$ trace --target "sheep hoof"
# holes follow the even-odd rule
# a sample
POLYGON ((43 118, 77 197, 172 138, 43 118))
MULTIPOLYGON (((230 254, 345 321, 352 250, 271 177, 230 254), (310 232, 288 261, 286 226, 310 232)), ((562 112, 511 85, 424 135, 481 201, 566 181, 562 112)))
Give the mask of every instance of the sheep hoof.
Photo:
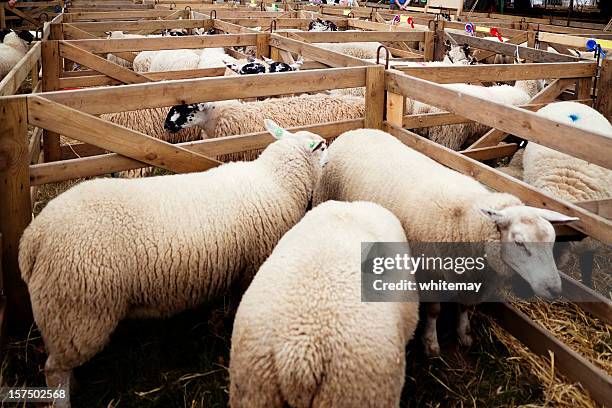
POLYGON ((464 335, 460 335, 459 338, 461 345, 467 347, 471 347, 473 343, 473 339, 471 335, 467 334, 462 334, 464 335))
POLYGON ((440 348, 438 343, 436 342, 427 342, 426 340, 425 345, 425 352, 428 357, 433 358, 438 357, 440 354, 440 348))

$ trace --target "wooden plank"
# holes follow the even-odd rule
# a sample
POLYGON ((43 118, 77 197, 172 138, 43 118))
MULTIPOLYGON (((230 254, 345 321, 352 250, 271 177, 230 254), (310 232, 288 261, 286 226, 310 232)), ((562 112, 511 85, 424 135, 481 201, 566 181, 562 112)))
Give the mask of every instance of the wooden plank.
POLYGON ((372 66, 366 68, 366 82, 365 105, 365 116, 364 127, 369 128, 382 129, 385 106, 385 90, 384 86, 385 76, 385 68, 382 66, 372 66))
MULTIPOLYGON (((586 39, 582 37, 574 36, 566 34, 558 34, 546 32, 539 32, 539 40, 550 43, 560 44, 569 47, 582 50, 586 50, 586 39)), ((602 48, 608 49, 612 49, 612 47, 609 47, 610 42, 602 41, 602 48)))
MULTIPOLYGON (((495 55, 496 53, 492 51, 477 50, 473 55, 479 63, 480 62, 490 57, 495 55)), ((527 33, 522 33, 519 35, 511 38, 504 42, 506 44, 513 44, 517 45, 527 41, 527 33)))
POLYGON ((511 56, 515 55, 518 46, 520 56, 530 61, 545 62, 566 62, 579 61, 579 58, 560 54, 556 54, 541 50, 533 49, 524 46, 520 46, 487 40, 462 34, 455 31, 449 30, 445 33, 459 44, 467 44, 471 47, 492 51, 496 53, 511 56))
POLYGON ((599 293, 587 287, 573 278, 559 271, 563 286, 563 296, 573 302, 578 304, 581 308, 595 317, 601 320, 608 325, 612 325, 612 302, 607 298, 603 296, 599 293))
POLYGON ((34 66, 36 66, 41 56, 41 43, 37 42, 26 54, 6 75, 0 82, 0 96, 12 95, 15 94, 23 82, 28 76, 34 66))
POLYGON ((184 19, 180 20, 176 19, 164 19, 162 20, 148 20, 126 21, 104 22, 85 22, 71 23, 72 26, 91 33, 103 33, 109 31, 117 31, 130 32, 144 30, 160 31, 166 29, 173 29, 171 28, 182 29, 199 28, 206 27, 211 21, 207 19, 184 19))
POLYGON ((192 103, 297 93, 312 92, 332 89, 349 88, 365 86, 365 67, 329 69, 268 74, 249 76, 206 78, 158 83, 140 84, 120 88, 103 88, 45 93, 46 98, 71 107, 76 107, 82 111, 94 114, 134 110, 146 108, 171 106, 186 103, 192 103))
POLYGON ((387 92, 386 113, 386 120, 390 123, 395 125, 402 126, 405 106, 405 97, 400 94, 389 92, 387 92))
POLYGON ((132 51, 158 50, 173 49, 188 49, 209 48, 233 46, 243 46, 256 45, 256 38, 257 34, 223 34, 225 35, 203 36, 162 37, 144 38, 135 38, 104 40, 78 40, 70 41, 70 44, 93 53, 112 53, 132 51))
POLYGON ((425 37, 426 31, 414 30, 410 32, 398 31, 376 32, 343 32, 339 31, 335 32, 307 32, 299 33, 299 36, 305 40, 312 43, 335 43, 358 42, 395 42, 418 41, 424 41, 425 37))
POLYGON ((575 95, 577 100, 587 99, 591 96, 592 86, 593 81, 592 78, 583 78, 577 80, 576 83, 575 95))
POLYGON ((404 95, 411 98, 469 118, 478 122, 551 148, 599 165, 606 168, 612 169, 612 138, 600 132, 589 131, 572 126, 563 124, 537 115, 523 109, 487 100, 478 96, 471 95, 414 77, 404 75, 396 71, 388 70, 386 74, 386 86, 388 91, 404 95))
MULTIPOLYGON (((36 165, 30 167, 31 185, 38 185, 77 178, 100 175, 145 167, 144 163, 114 153, 103 155, 36 165)), ((250 134, 230 136, 177 144, 182 147, 207 156, 215 156, 265 148, 273 139, 268 132, 258 132, 250 134)), ((349 120, 299 127, 290 128, 291 132, 303 130, 310 131, 328 139, 350 130, 363 128, 363 119, 357 119, 349 120)))
POLYGON ((172 13, 172 11, 164 10, 133 10, 131 11, 123 11, 119 12, 115 11, 104 11, 82 12, 77 12, 69 11, 63 15, 69 22, 76 22, 86 20, 102 20, 106 21, 115 20, 127 20, 145 18, 164 18, 172 13))
MULTIPOLYGON (((59 53, 59 41, 44 41, 42 44, 41 54, 42 74, 42 89, 45 92, 59 90, 59 77, 61 70, 61 61, 59 53)), ((43 135, 44 161, 50 161, 60 160, 60 135, 50 131, 44 130, 43 135)))
POLYGON ((494 146, 478 148, 474 149, 461 151, 462 154, 475 160, 482 161, 500 158, 509 156, 515 153, 518 149, 518 145, 512 143, 510 144, 503 144, 498 146, 494 146))
POLYGON ((95 145, 104 149, 113 151, 136 160, 179 173, 205 170, 217 166, 220 162, 144 134, 129 129, 62 105, 39 96, 31 96, 28 100, 28 106, 29 122, 34 125, 51 130, 71 138, 95 145))
POLYGON ((529 348, 533 352, 546 358, 550 358, 549 352, 554 353, 555 367, 568 378, 572 381, 578 382, 588 391, 590 396, 602 406, 606 406, 612 399, 612 377, 600 369, 556 338, 549 332, 538 324, 532 321, 528 316, 506 303, 496 303, 491 305, 494 309, 493 314, 500 326, 506 330, 529 348))
POLYGON ((135 72, 119 65, 113 63, 105 59, 73 45, 65 41, 60 41, 60 56, 90 68, 126 84, 136 84, 150 82, 151 80, 146 76, 135 72))
POLYGON ((270 57, 269 34, 257 34, 256 39, 256 45, 257 49, 256 54, 257 58, 270 57))
POLYGON ((375 65, 373 63, 357 58, 320 48, 319 47, 273 34, 270 38, 270 45, 278 48, 293 52, 316 61, 321 62, 333 67, 345 67, 358 66, 375 65))
POLYGON ((522 64, 501 64, 458 66, 434 66, 400 67, 395 69, 406 74, 442 84, 453 83, 482 82, 540 79, 574 78, 585 77, 591 78, 596 74, 597 64, 593 62, 567 62, 565 63, 544 63, 522 64))
POLYGON ((10 8, 8 7, 8 3, 3 3, 4 8, 22 19, 23 19, 31 23, 33 26, 38 27, 42 24, 25 13, 16 8, 10 8))
MULTIPOLYGON (((200 78, 209 77, 216 77, 225 75, 226 67, 221 68, 212 68, 188 70, 153 72, 147 73, 147 77, 153 81, 200 78)), ((77 88, 112 85, 122 84, 123 82, 113 79, 105 75, 89 75, 85 76, 78 76, 59 79, 60 88, 77 88)))
POLYGON ((609 56, 601 62, 600 76, 597 83, 597 97, 595 105, 596 109, 605 116, 608 120, 612 122, 612 57, 609 56))
MULTIPOLYGON (((534 104, 533 109, 529 108, 531 110, 537 110, 535 105, 544 102, 553 102, 572 82, 571 80, 565 79, 564 80, 558 79, 542 90, 529 101, 529 104, 534 104)), ((496 129, 491 129, 470 146, 467 150, 496 145, 507 137, 509 133, 496 129)))
POLYGON ((607 198, 609 199, 596 200, 575 202, 575 204, 590 211, 603 217, 608 219, 612 219, 612 198, 607 198))
POLYGON ((426 31, 424 39, 424 49, 423 53, 424 61, 434 61, 435 43, 435 31, 426 31))
POLYGON ((387 131, 398 138, 403 143, 428 156, 442 164, 456 171, 469 175, 475 179, 493 189, 515 195, 528 205, 550 209, 574 217, 578 217, 579 221, 572 223, 572 227, 581 231, 603 242, 612 242, 612 222, 602 217, 592 213, 572 203, 560 199, 544 191, 538 189, 497 170, 420 136, 416 134, 389 123, 386 127, 387 131))
POLYGON ((29 176, 29 159, 27 129, 27 116, 26 99, 22 98, 0 98, 0 113, 2 117, 0 121, 0 170, 0 197, 2 197, 2 211, 0 211, 0 233, 2 237, 2 270, 4 274, 2 279, 8 302, 7 309, 7 315, 11 324, 28 327, 32 321, 29 297, 26 285, 22 280, 18 264, 18 243, 24 230, 31 220, 31 212, 29 176))
MULTIPOLYGON (((87 39, 99 39, 96 36, 70 24, 63 24, 62 26, 64 39, 70 40, 87 39)), ((120 58, 122 58, 129 62, 133 62, 136 56, 132 53, 115 53, 114 55, 120 58)))

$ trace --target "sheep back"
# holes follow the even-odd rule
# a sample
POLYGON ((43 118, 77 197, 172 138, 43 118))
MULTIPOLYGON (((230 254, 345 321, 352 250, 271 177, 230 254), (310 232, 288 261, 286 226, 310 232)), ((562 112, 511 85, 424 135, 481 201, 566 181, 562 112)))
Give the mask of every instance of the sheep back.
POLYGON ((405 345, 413 335, 418 319, 417 295, 414 302, 361 302, 360 279, 360 242, 387 241, 406 241, 400 222, 389 211, 373 203, 359 202, 347 203, 328 201, 313 209, 281 239, 271 255, 260 269, 241 301, 234 323, 230 364, 230 403, 231 407, 294 407, 327 406, 339 407, 398 406, 404 380, 405 362, 405 345))

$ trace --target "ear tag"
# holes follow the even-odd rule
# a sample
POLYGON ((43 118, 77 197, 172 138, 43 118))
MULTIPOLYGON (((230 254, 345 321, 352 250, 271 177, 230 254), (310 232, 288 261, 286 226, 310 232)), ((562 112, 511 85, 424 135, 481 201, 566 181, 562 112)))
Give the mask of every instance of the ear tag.
POLYGON ((279 138, 283 135, 283 130, 279 128, 280 129, 276 129, 275 132, 276 137, 279 138))
POLYGON ((309 144, 309 148, 311 149, 315 147, 316 143, 315 141, 311 141, 309 144))

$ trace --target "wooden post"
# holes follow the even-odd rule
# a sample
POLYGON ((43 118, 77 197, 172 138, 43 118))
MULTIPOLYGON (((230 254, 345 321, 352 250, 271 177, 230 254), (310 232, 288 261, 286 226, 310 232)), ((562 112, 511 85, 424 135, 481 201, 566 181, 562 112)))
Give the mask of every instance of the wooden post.
POLYGON ((436 22, 436 27, 434 43, 434 61, 443 61, 446 50, 444 44, 445 40, 444 20, 436 22))
POLYGON ((269 36, 266 34, 257 34, 256 38, 257 48, 257 58, 267 57, 271 57, 270 56, 269 36))
POLYGON ((280 51, 278 48, 274 47, 270 47, 270 58, 275 61, 281 61, 280 51))
MULTIPOLYGON (((42 44, 41 57, 41 61, 43 68, 43 83, 42 88, 43 92, 54 91, 59 90, 59 80, 61 69, 61 61, 59 51, 59 41, 44 41, 42 44)), ((43 137, 44 161, 47 162, 61 160, 60 135, 56 133, 44 130, 43 137)))
POLYGON ((609 57, 602 61, 602 64, 600 70, 600 76, 597 85, 597 97, 595 107, 602 114, 610 121, 612 121, 612 59, 609 57))
POLYGON ((535 48, 536 42, 536 32, 531 30, 527 32, 527 46, 530 48, 535 48))
POLYGON ((2 211, 0 211, 0 234, 2 234, 2 253, 3 287, 7 297, 7 316, 9 324, 15 328, 29 326, 32 320, 31 309, 27 287, 21 279, 18 264, 18 244, 24 230, 31 220, 31 211, 29 173, 29 161, 27 123, 27 107, 25 98, 12 97, 0 99, 0 115, 3 119, 0 123, 0 192, 2 199, 2 211))
POLYGON ((433 61, 434 59, 435 41, 435 32, 433 31, 427 31, 426 33, 425 31, 424 44, 424 48, 423 53, 424 57, 424 61, 433 61))
POLYGON ((385 103, 384 99, 385 93, 384 87, 385 77, 385 68, 381 65, 376 66, 370 66, 366 68, 366 83, 365 106, 365 116, 364 127, 366 128, 383 129, 383 122, 385 103))
POLYGON ((5 14, 4 3, 0 4, 0 29, 2 29, 6 28, 6 23, 5 14))
POLYGON ((39 83, 39 70, 40 66, 37 60, 32 67, 31 72, 31 79, 32 79, 31 83, 32 93, 36 92, 36 89, 39 83))
POLYGON ((405 102, 405 98, 403 95, 397 94, 391 92, 387 92, 386 113, 386 120, 391 124, 395 125, 399 127, 403 127, 403 121, 405 102))
POLYGON ((581 78, 576 81, 575 95, 577 100, 588 99, 590 98, 591 94, 592 82, 592 78, 581 78))

